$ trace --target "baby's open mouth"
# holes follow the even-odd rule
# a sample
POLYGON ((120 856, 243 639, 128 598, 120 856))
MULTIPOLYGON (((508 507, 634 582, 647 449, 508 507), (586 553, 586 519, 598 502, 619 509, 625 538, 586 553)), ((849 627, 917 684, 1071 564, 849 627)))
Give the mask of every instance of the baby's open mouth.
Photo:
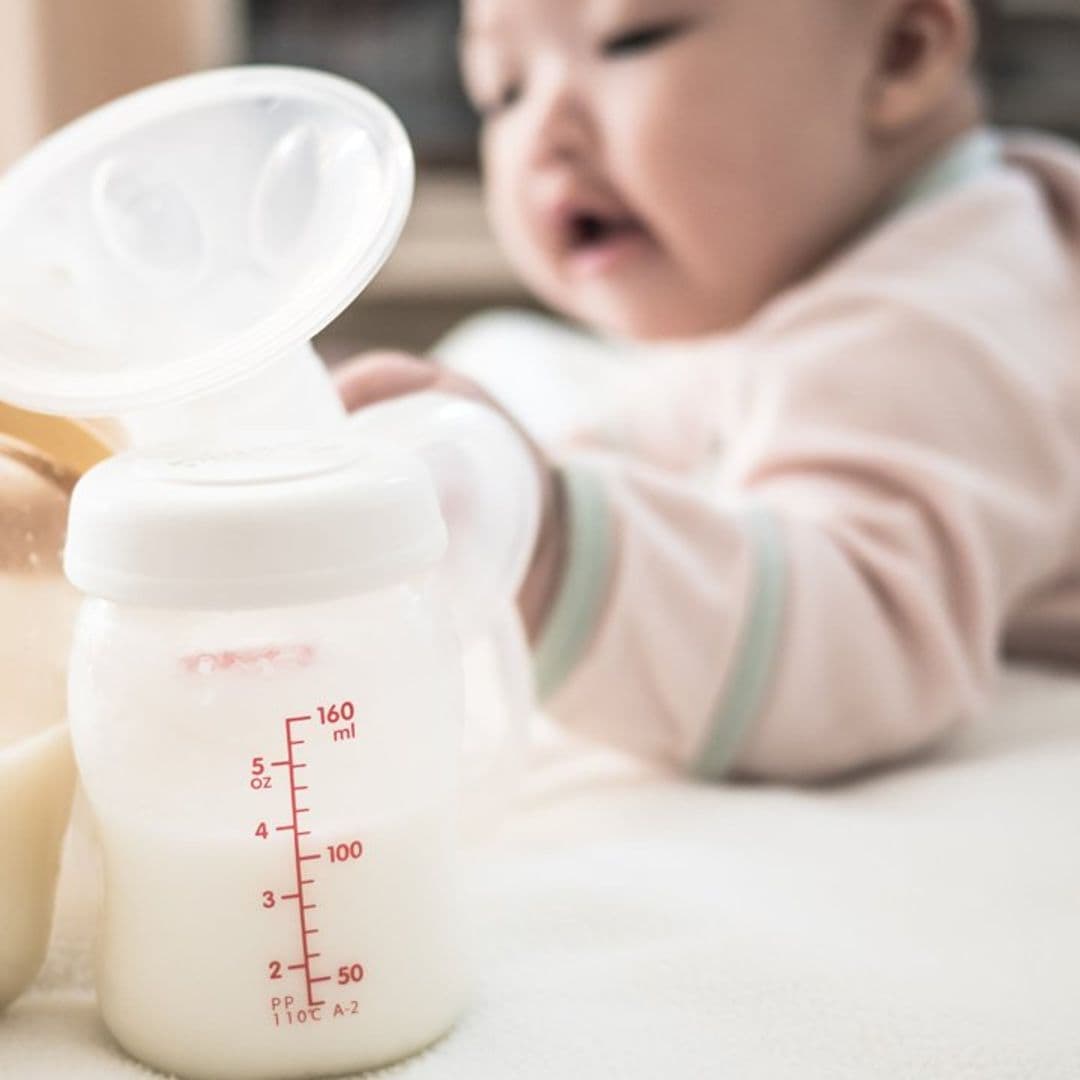
POLYGON ((612 242, 624 237, 644 235, 644 230, 640 223, 629 217, 608 217, 590 212, 581 212, 573 214, 569 223, 568 248, 574 253, 599 249, 612 242))
POLYGON ((578 207, 565 214, 561 223, 561 240, 562 252, 573 273, 587 277, 604 276, 617 270, 647 249, 650 243, 649 232, 639 219, 622 212, 607 213, 593 208, 578 207))

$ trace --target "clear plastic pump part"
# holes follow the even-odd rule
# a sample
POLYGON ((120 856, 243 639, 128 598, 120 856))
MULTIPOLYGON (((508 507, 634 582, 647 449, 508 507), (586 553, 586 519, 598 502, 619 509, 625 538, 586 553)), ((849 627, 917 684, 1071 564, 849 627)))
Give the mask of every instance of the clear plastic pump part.
POLYGON ((253 67, 202 73, 149 88, 96 111, 48 139, 5 174, 0 191, 0 399, 41 412, 100 417, 137 412, 232 383, 310 340, 359 293, 388 257, 403 227, 413 195, 413 165, 408 139, 397 118, 381 101, 359 86, 334 76, 295 69, 253 67))

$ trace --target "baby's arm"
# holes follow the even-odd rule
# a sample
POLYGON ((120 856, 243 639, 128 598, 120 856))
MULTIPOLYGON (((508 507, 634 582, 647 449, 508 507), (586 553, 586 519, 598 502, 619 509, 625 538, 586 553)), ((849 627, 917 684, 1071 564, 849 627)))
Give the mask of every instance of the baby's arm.
MULTIPOLYGON (((868 297, 778 320, 746 346, 746 391, 723 471, 712 490, 617 454, 569 454, 554 473, 533 446, 545 493, 545 525, 522 597, 522 610, 536 638, 542 687, 550 710, 571 728, 713 778, 731 772, 773 779, 816 779, 912 753, 980 710, 993 678, 1003 626, 1017 596, 1052 569, 1061 554, 1074 449, 1062 429, 1053 372, 1032 356, 1013 363, 949 320, 868 297)), ((350 408, 429 386, 482 399, 483 391, 450 372, 403 358, 385 357, 347 368, 340 385, 350 408)))
POLYGON ((668 474, 613 456, 576 455, 565 462, 570 554, 540 647, 553 712, 572 728, 712 776, 730 771, 767 778, 812 779, 895 758, 921 748, 981 708, 994 674, 1003 624, 1015 600, 1060 559, 1073 452, 1064 436, 1049 371, 1034 356, 1013 364, 947 320, 870 299, 790 316, 748 349, 747 392, 724 474, 710 494, 668 474))

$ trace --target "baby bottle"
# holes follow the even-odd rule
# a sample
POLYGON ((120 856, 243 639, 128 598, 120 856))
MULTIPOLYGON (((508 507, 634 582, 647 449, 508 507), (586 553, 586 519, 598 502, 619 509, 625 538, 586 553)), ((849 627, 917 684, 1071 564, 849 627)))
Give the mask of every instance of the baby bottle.
POLYGON ((455 887, 457 768, 462 709, 461 659, 449 611, 432 575, 448 539, 428 470, 417 457, 351 436, 184 456, 122 454, 96 467, 76 486, 64 569, 85 598, 77 621, 70 671, 70 721, 77 759, 104 849, 106 904, 99 961, 99 1000, 107 1026, 130 1054, 165 1071, 208 1080, 261 1080, 350 1072, 393 1061, 422 1048, 447 1031, 463 1007, 464 978, 455 887))
POLYGON ((514 599, 531 551, 540 502, 535 470, 521 441, 497 415, 471 403, 418 394, 347 418, 310 341, 364 289, 392 251, 411 204, 414 165, 404 129, 386 106, 357 85, 317 72, 258 67, 202 73, 147 89, 104 107, 50 137, 0 179, 0 400, 37 414, 108 422, 126 452, 91 469, 73 495, 64 568, 84 596, 70 662, 69 715, 80 775, 99 826, 106 874, 98 985, 101 1010, 118 1041, 140 1060, 188 1077, 273 1078, 348 1072, 405 1056, 447 1031, 461 1007, 463 978, 452 882, 459 764, 474 824, 498 817, 532 705, 529 663, 514 599), (266 432, 239 450, 235 433, 266 432))

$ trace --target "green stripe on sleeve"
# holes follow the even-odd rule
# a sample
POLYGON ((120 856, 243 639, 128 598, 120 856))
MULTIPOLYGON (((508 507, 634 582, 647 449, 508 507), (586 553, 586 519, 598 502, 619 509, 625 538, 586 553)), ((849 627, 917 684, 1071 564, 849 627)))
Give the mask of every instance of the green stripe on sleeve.
POLYGON ((747 730, 761 708, 768 686, 780 638, 787 585, 787 571, 781 530, 771 513, 755 508, 747 517, 747 527, 755 554, 754 577, 755 588, 728 682, 719 704, 712 717, 706 742, 694 766, 694 770, 701 778, 718 779, 727 772, 747 730))
POLYGON ((613 527, 610 511, 600 478, 586 468, 575 467, 561 469, 566 499, 568 535, 566 560, 559 589, 534 654, 534 667, 540 701, 547 701, 561 686, 585 653, 599 621, 610 576, 613 544, 613 527))

